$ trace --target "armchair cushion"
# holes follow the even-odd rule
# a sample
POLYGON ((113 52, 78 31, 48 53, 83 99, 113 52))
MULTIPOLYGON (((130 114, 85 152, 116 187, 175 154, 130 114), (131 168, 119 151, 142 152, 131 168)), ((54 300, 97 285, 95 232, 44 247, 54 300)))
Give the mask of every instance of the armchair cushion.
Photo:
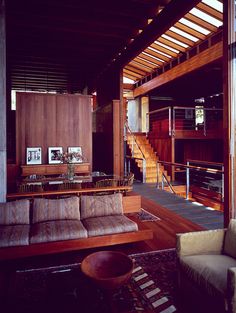
POLYGON ((181 257, 179 261, 180 263, 180 270, 184 272, 189 279, 196 284, 203 290, 212 296, 221 294, 221 297, 226 295, 227 289, 227 275, 228 269, 232 267, 236 267, 236 260, 228 256, 224 255, 206 255, 194 255, 181 257))
POLYGON ((36 243, 56 241, 75 239, 82 238, 87 238, 87 232, 80 220, 59 220, 57 221, 48 221, 34 224, 31 228, 30 237, 30 243, 36 243))
POLYGON ((48 221, 55 220, 80 220, 80 209, 79 197, 68 197, 70 198, 58 199, 50 199, 38 198, 34 199, 33 210, 33 217, 32 222, 35 223, 48 221))
POLYGON ((88 232, 88 237, 95 236, 104 235, 117 233, 128 232, 137 231, 138 227, 136 223, 131 220, 127 217, 123 215, 115 215, 113 216, 109 216, 90 218, 83 220, 83 223, 88 232))
POLYGON ((30 217, 29 219, 30 213, 30 204, 29 200, 25 199, 24 200, 20 200, 4 203, 0 203, 0 225, 8 225, 25 224, 29 224, 30 222, 30 217))
POLYGON ((228 228, 226 231, 225 239, 224 248, 223 252, 228 255, 234 258, 236 258, 236 220, 232 218, 229 224, 228 228))
POLYGON ((114 215, 123 214, 123 209, 122 196, 119 192, 115 194, 99 196, 98 195, 94 196, 81 196, 81 218, 82 220, 87 218, 104 216, 108 216, 114 215))
POLYGON ((225 229, 219 229, 215 230, 210 230, 204 231, 192 232, 181 234, 177 234, 177 250, 178 254, 182 256, 186 255, 207 254, 221 254, 222 252, 224 240, 225 233, 225 229))

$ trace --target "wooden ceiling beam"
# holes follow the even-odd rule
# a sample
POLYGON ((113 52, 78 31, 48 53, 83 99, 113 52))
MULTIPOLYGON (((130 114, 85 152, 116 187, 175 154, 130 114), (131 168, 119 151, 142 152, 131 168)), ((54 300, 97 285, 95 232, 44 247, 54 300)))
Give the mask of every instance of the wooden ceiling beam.
POLYGON ((126 49, 114 63, 122 67, 128 63, 150 45, 173 25, 188 12, 197 4, 199 3, 199 0, 184 1, 180 0, 172 0, 153 20, 137 38, 129 45, 128 45, 126 49))
POLYGON ((202 40, 205 40, 206 37, 207 36, 197 31, 192 28, 189 27, 185 25, 180 22, 177 22, 175 25, 176 27, 185 32, 198 38, 202 40))
POLYGON ((168 55, 173 57, 177 57, 178 55, 179 54, 175 52, 162 46, 157 44, 157 42, 152 44, 149 46, 156 50, 158 50, 162 52, 167 54, 168 55))
POLYGON ((162 74, 158 76, 138 87, 134 91, 134 97, 140 96, 146 94, 152 90, 173 80, 185 75, 202 67, 210 63, 220 59, 223 55, 223 44, 224 43, 220 42, 207 49, 195 56, 178 65, 162 74))
POLYGON ((171 58, 164 55, 160 53, 154 51, 148 48, 143 52, 147 52, 146 53, 160 59, 164 60, 166 62, 170 61, 171 58))

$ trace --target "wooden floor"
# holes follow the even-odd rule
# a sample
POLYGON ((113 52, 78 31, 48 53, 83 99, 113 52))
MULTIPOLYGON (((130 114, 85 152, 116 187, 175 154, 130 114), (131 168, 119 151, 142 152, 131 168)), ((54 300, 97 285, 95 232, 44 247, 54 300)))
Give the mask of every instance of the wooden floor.
POLYGON ((176 246, 176 233, 195 231, 204 229, 202 227, 162 207, 156 203, 146 198, 142 197, 142 208, 157 216, 161 220, 153 221, 141 221, 149 228, 153 230, 154 238, 150 240, 135 243, 113 246, 104 248, 90 249, 76 252, 72 252, 48 256, 32 257, 25 260, 17 260, 17 262, 12 261, 9 267, 20 268, 31 268, 49 266, 79 262, 87 255, 98 250, 112 250, 121 251, 128 254, 140 253, 145 252, 173 248, 176 246))

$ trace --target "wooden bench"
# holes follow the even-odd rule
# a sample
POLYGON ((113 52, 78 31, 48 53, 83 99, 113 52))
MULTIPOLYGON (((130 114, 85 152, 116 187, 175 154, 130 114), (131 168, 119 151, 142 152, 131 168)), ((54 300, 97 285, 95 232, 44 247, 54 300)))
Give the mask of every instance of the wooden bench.
POLYGON ((128 214, 128 217, 137 223, 139 230, 132 232, 120 233, 109 235, 98 236, 87 238, 61 241, 32 244, 25 246, 18 246, 14 247, 0 248, 0 261, 4 261, 8 260, 28 257, 33 256, 52 254, 70 251, 73 251, 91 248, 108 246, 145 240, 152 239, 153 237, 153 231, 145 227, 144 223, 140 222, 137 217, 135 213, 139 212, 141 207, 141 195, 129 195, 123 197, 123 209, 125 214, 128 214))

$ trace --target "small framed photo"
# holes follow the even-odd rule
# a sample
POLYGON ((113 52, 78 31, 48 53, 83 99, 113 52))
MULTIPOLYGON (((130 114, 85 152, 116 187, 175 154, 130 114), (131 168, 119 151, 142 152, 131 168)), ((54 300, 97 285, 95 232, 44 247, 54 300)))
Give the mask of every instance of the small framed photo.
POLYGON ((26 164, 29 165, 38 164, 42 164, 42 151, 41 147, 27 147, 26 152, 26 164))
POLYGON ((72 162, 75 163, 81 163, 83 162, 82 153, 82 149, 79 145, 78 147, 68 147, 68 154, 72 154, 72 162))
POLYGON ((61 163, 61 155, 63 152, 63 148, 61 147, 48 147, 48 152, 49 164, 56 164, 61 163))

